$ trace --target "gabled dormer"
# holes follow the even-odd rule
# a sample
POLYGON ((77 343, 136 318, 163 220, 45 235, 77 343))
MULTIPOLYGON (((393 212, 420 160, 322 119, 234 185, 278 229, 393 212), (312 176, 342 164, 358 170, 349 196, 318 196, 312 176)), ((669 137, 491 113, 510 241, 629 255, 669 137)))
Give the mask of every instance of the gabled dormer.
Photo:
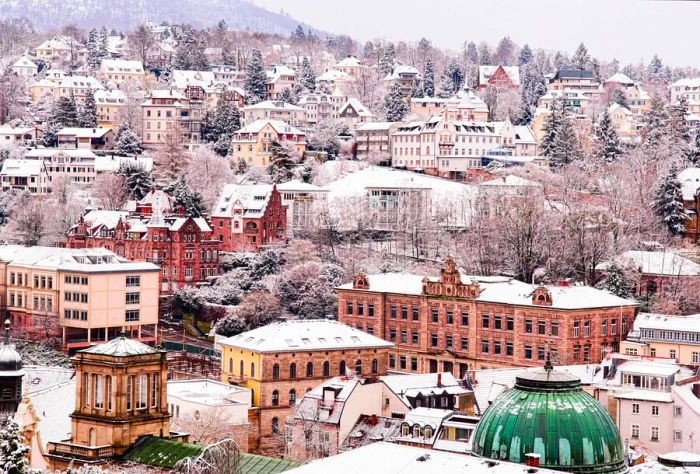
POLYGON ((552 306, 553 302, 552 296, 550 291, 547 287, 543 286, 538 286, 534 291, 532 295, 532 301, 533 305, 546 306, 552 306))

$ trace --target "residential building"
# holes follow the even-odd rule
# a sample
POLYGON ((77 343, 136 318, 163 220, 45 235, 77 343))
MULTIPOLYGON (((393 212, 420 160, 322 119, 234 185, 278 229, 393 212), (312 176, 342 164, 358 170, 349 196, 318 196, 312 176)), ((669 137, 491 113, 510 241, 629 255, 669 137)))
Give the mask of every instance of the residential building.
POLYGON ((582 91, 570 89, 555 89, 550 90, 538 99, 537 108, 543 110, 550 111, 555 100, 559 100, 563 101, 564 109, 568 112, 575 114, 585 114, 589 109, 590 97, 586 96, 582 91))
POLYGON ((386 374, 388 350, 391 344, 366 333, 332 320, 290 320, 285 322, 275 323, 220 340, 222 348, 222 381, 248 387, 252 392, 253 406, 259 409, 250 423, 257 423, 257 445, 250 448, 264 450, 281 445, 278 434, 282 433, 284 420, 290 415, 298 397, 334 376, 345 376, 353 371, 358 377, 375 378, 386 374))
POLYGON ((697 192, 700 190, 700 168, 687 168, 681 171, 678 175, 678 179, 681 184, 682 190, 682 194, 687 217, 682 236, 693 242, 697 242, 700 237, 700 193, 697 192))
POLYGON ((532 129, 527 125, 520 125, 518 126, 513 126, 514 136, 514 156, 520 156, 533 157, 538 155, 538 144, 534 136, 532 129))
POLYGON ((613 102, 608 108, 608 112, 613 126, 621 139, 631 139, 636 137, 638 128, 639 127, 637 118, 632 111, 613 102))
POLYGON ((304 132, 282 121, 266 119, 259 119, 238 130, 234 135, 231 141, 231 158, 234 165, 243 162, 247 166, 268 166, 271 162, 271 144, 275 142, 293 147, 300 156, 304 154, 306 147, 306 136, 304 132))
POLYGON ((9 67, 12 73, 18 76, 27 78, 35 76, 38 72, 38 67, 32 60, 25 56, 22 56, 9 67))
POLYGON ((370 68, 362 63, 357 57, 349 55, 334 65, 333 64, 332 70, 338 71, 354 78, 358 79, 363 77, 370 73, 370 68))
POLYGON ((520 80, 519 67, 515 66, 491 65, 486 65, 482 66, 479 66, 479 76, 478 85, 479 89, 484 89, 491 86, 508 89, 518 90, 520 86, 520 80))
POLYGON ((650 297, 657 294, 661 295, 674 292, 679 285, 690 285, 700 283, 700 265, 672 250, 661 250, 659 251, 627 251, 608 261, 603 262, 596 267, 597 272, 604 274, 613 263, 623 269, 632 269, 639 273, 639 280, 635 289, 635 294, 650 297))
POLYGON ((2 124, 0 127, 0 145, 10 144, 18 146, 26 146, 34 144, 38 141, 40 134, 40 129, 37 127, 16 127, 9 124, 2 124))
POLYGON ((85 128, 67 127, 57 131, 58 148, 65 149, 107 150, 113 149, 115 131, 109 128, 85 128))
POLYGON ((294 234, 300 234, 318 229, 323 214, 328 211, 328 190, 324 188, 297 180, 293 180, 277 185, 277 189, 282 197, 282 204, 286 209, 287 220, 286 229, 294 234))
MULTIPOLYGON (((127 98, 123 91, 116 89, 112 90, 97 90, 94 95, 96 104, 97 117, 97 126, 103 128, 110 128, 116 132, 121 123, 123 111, 127 104, 127 98)), ((134 132, 140 132, 139 129, 134 132)))
POLYGON ((275 185, 257 184, 251 185, 227 184, 222 191, 217 204, 212 214, 213 238, 221 243, 221 251, 227 252, 258 251, 261 246, 284 241, 287 229, 287 209, 282 202, 282 195, 275 185))
POLYGON ((372 122, 376 119, 375 115, 356 98, 349 98, 338 110, 338 118, 346 124, 352 132, 359 125, 372 122))
POLYGON ((463 120, 475 122, 486 122, 488 119, 488 108, 485 102, 470 90, 464 89, 457 93, 455 97, 445 99, 445 98, 428 97, 412 98, 410 104, 410 112, 417 115, 419 119, 426 120, 433 116, 442 114, 444 108, 456 109, 459 117, 463 120))
POLYGON ((217 79, 217 73, 210 71, 173 70, 171 84, 174 90, 187 97, 191 97, 195 95, 203 102, 206 108, 215 108, 218 104, 219 100, 235 101, 239 107, 243 106, 245 93, 242 89, 233 86, 230 81, 217 79))
POLYGON ((148 172, 152 171, 154 158, 140 155, 132 156, 119 156, 112 154, 109 155, 97 155, 95 158, 95 162, 94 167, 96 176, 100 176, 101 174, 110 172, 114 173, 117 172, 122 165, 137 166, 148 172))
POLYGON ((339 119, 338 111, 347 101, 347 96, 336 86, 332 94, 326 94, 315 92, 303 95, 299 99, 297 105, 305 109, 305 120, 306 124, 311 125, 315 124, 321 121, 339 119))
POLYGON ((49 62, 58 61, 69 61, 71 54, 71 47, 64 39, 56 37, 45 41, 36 47, 34 49, 35 56, 39 59, 49 62))
POLYGON ((394 84, 398 84, 400 88, 403 97, 412 97, 412 94, 416 87, 420 84, 421 76, 419 72, 415 67, 401 64, 395 64, 390 72, 383 79, 384 86, 386 90, 390 89, 394 84))
POLYGON ((155 147, 164 144, 171 134, 178 130, 184 144, 199 143, 201 139, 201 125, 204 115, 200 99, 193 100, 173 90, 153 90, 150 95, 141 105, 143 117, 143 128, 141 134, 142 144, 147 147, 155 147))
POLYGON ((28 90, 29 94, 29 98, 35 103, 43 97, 48 96, 54 98, 58 96, 58 89, 59 85, 54 82, 47 79, 42 79, 36 82, 35 82, 29 86, 28 90))
MULTIPOLYGON (((474 412, 473 393, 448 373, 434 374, 391 375, 372 379, 364 379, 354 376, 339 376, 331 379, 303 395, 297 403, 293 415, 288 418, 285 428, 285 458, 301 461, 306 461, 339 454, 343 449, 355 449, 372 441, 359 434, 356 428, 358 423, 363 421, 363 417, 369 418, 370 427, 380 423, 389 425, 391 438, 400 443, 401 428, 404 423, 410 423, 411 429, 418 421, 409 417, 418 418, 434 411, 441 411, 446 418, 457 410, 465 414, 474 412)), ((420 440, 433 441, 438 432, 439 425, 432 424, 433 433, 427 438, 423 438, 421 429, 420 440)), ((420 423, 423 428, 427 423, 420 423)))
POLYGON ((70 230, 63 245, 68 248, 105 248, 131 260, 157 264, 160 268, 160 292, 167 293, 186 286, 193 286, 205 282, 208 278, 219 274, 219 254, 222 244, 216 240, 211 227, 205 218, 185 216, 172 209, 165 197, 158 197, 163 191, 153 191, 141 201, 136 204, 136 212, 92 210, 87 211, 70 230))
POLYGON ((281 95, 285 89, 289 89, 291 91, 296 81, 296 72, 287 66, 281 65, 270 65, 266 72, 267 79, 266 84, 266 95, 268 100, 279 100, 281 95))
POLYGON ((580 92, 587 97, 591 97, 601 93, 600 85, 597 81, 592 71, 580 70, 566 70, 562 69, 557 71, 554 76, 550 78, 548 86, 549 91, 561 91, 568 90, 580 92))
POLYGON ((678 80, 669 86, 670 90, 672 104, 677 104, 681 98, 685 98, 688 103, 695 102, 700 102, 700 78, 683 78, 678 80))
POLYGON ((397 122, 369 122, 358 125, 355 129, 356 155, 359 160, 377 163, 390 164, 391 160, 391 149, 390 142, 392 133, 396 131, 401 123, 397 122))
POLYGON ((338 321, 368 331, 396 344, 389 357, 389 369, 416 372, 450 372, 462 378, 467 370, 479 367, 529 366, 541 364, 547 353, 552 353, 562 364, 597 363, 608 353, 617 352, 632 325, 637 303, 588 286, 559 286, 532 285, 507 277, 482 277, 461 275, 452 258, 448 258, 439 277, 403 274, 357 275, 352 282, 338 287, 338 321))
POLYGON ((683 316, 677 315, 640 313, 635 320, 633 328, 628 335, 626 340, 621 343, 620 352, 624 354, 668 358, 686 366, 700 366, 700 314, 683 316))
POLYGON ((58 89, 58 98, 63 97, 73 97, 77 103, 82 103, 85 99, 88 90, 94 94, 99 90, 104 90, 104 86, 95 78, 91 76, 66 76, 60 83, 58 89))
POLYGON ((344 88, 350 90, 356 81, 355 77, 347 73, 334 69, 330 69, 319 75, 316 78, 317 85, 325 85, 331 90, 337 87, 344 88))
POLYGON ((305 108, 278 100, 275 101, 269 100, 246 106, 241 109, 243 118, 245 124, 250 124, 258 120, 272 120, 285 122, 295 127, 301 127, 305 122, 305 108))
POLYGON ((11 190, 18 190, 27 191, 32 194, 43 195, 49 193, 49 177, 43 161, 20 159, 7 159, 3 162, 0 174, 2 192, 7 192, 11 190))
POLYGON ((96 177, 95 166, 96 155, 91 150, 82 148, 72 149, 50 148, 35 148, 27 151, 24 156, 25 161, 40 163, 45 167, 48 177, 47 190, 50 192, 54 183, 61 179, 67 179, 74 183, 93 183, 96 177))
POLYGON ((145 74, 142 62, 137 60, 115 59, 103 59, 100 65, 99 72, 106 81, 119 85, 132 81, 140 82, 144 79, 145 74))
POLYGON ((625 96, 629 110, 636 116, 640 116, 650 108, 650 97, 647 92, 643 90, 641 86, 623 73, 618 72, 614 74, 603 83, 603 87, 608 94, 612 97, 613 92, 617 90, 621 91, 625 96))
POLYGON ((156 341, 158 316, 158 267, 150 263, 129 261, 103 248, 89 249, 70 249, 51 247, 31 247, 0 245, 0 290, 3 306, 12 320, 15 333, 35 340, 58 336, 67 350, 88 346, 95 341, 107 341, 124 329, 132 336, 151 343, 156 341))

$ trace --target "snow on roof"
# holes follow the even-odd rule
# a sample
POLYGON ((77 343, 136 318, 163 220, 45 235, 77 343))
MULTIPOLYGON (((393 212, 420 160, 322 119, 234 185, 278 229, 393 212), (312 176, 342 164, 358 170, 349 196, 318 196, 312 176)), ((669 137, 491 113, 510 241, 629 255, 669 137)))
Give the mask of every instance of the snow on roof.
POLYGON ((268 184, 228 184, 224 186, 219 198, 217 205, 212 214, 213 217, 232 217, 234 214, 234 209, 239 208, 243 210, 243 217, 261 217, 268 203, 273 186, 268 184))
POLYGON ((624 113, 625 115, 632 116, 633 114, 630 110, 616 103, 614 103, 609 106, 608 111, 609 113, 613 113, 619 110, 620 111, 624 113))
POLYGON ((187 98, 175 90, 171 89, 155 89, 150 92, 149 99, 167 99, 184 100, 187 98))
POLYGON ((58 87, 56 83, 48 79, 45 78, 33 83, 30 87, 58 87))
POLYGON ((272 65, 268 67, 266 72, 267 80, 270 82, 275 82, 283 76, 296 76, 296 72, 292 69, 287 66, 283 65, 272 65))
POLYGON ((43 42, 38 46, 35 49, 69 50, 70 48, 66 42, 59 38, 53 38, 43 42))
POLYGON ((274 323, 221 340, 221 345, 257 352, 288 352, 351 349, 392 347, 393 344, 354 328, 332 320, 318 319, 320 320, 292 320, 278 323, 274 323))
MULTIPOLYGON (((462 275, 461 279, 464 284, 475 282, 479 284, 481 292, 476 301, 492 303, 500 303, 518 306, 535 307, 532 296, 536 287, 524 282, 506 277, 493 277, 462 275)), ((633 306, 638 305, 634 301, 621 298, 607 291, 598 289, 588 286, 544 286, 550 292, 552 299, 551 309, 576 309, 633 306)), ((367 275, 369 290, 360 290, 373 292, 418 295, 422 294, 422 282, 425 277, 431 281, 438 281, 438 277, 427 277, 419 275, 400 273, 381 274, 367 275)), ((348 283, 337 287, 343 290, 353 290, 353 283, 348 283)))
POLYGON ((344 105, 339 109, 338 114, 342 116, 348 108, 352 108, 360 117, 374 117, 374 114, 367 108, 356 98, 348 98, 344 105))
POLYGON ((514 125, 513 128, 515 139, 515 143, 531 143, 538 144, 535 138, 532 130, 529 126, 525 125, 514 125))
MULTIPOLYGON (((201 232, 211 232, 212 230, 205 218, 201 217, 191 218, 197 226, 201 232)), ((173 231, 177 231, 188 221, 189 217, 177 217, 170 225, 169 229, 173 231)))
POLYGON ((384 78, 385 81, 400 79, 402 75, 415 75, 420 77, 419 71, 414 67, 408 65, 398 64, 393 67, 391 72, 387 74, 384 78))
POLYGON ((639 390, 624 390, 611 393, 610 396, 621 399, 636 400, 671 403, 674 401, 671 393, 651 390, 645 390, 641 389, 639 390))
POLYGON ((263 128, 269 124, 277 133, 284 134, 305 135, 303 132, 283 121, 266 119, 259 119, 238 130, 236 134, 256 133, 260 132, 263 128))
POLYGON ((642 329, 657 329, 673 331, 700 332, 700 314, 694 314, 685 316, 677 315, 658 314, 648 313, 640 313, 635 319, 633 324, 634 330, 638 331, 642 329))
POLYGON ((487 84, 491 77, 499 68, 503 68, 506 73, 514 85, 520 85, 520 77, 519 68, 516 66, 509 66, 487 65, 479 66, 479 84, 487 84))
POLYGON ((21 135, 29 133, 33 133, 37 129, 34 127, 14 127, 9 124, 2 124, 0 127, 0 134, 7 135, 21 135))
POLYGON ((71 127, 64 127, 57 132, 57 135, 62 136, 75 136, 79 138, 98 138, 102 137, 108 133, 111 132, 111 128, 98 128, 100 127, 93 128, 71 127))
POLYGON ((283 192, 318 192, 327 193, 328 190, 310 183, 306 183, 299 180, 293 180, 287 182, 278 184, 277 187, 278 191, 283 192))
POLYGON ((353 56, 348 56, 335 64, 335 67, 356 67, 363 66, 361 62, 357 57, 353 56))
POLYGON ((297 418, 302 418, 306 420, 319 420, 322 414, 319 408, 322 403, 325 389, 330 388, 335 391, 333 410, 325 416, 325 412, 322 421, 326 423, 336 424, 340 422, 344 405, 350 395, 361 381, 359 378, 352 376, 339 376, 326 381, 305 394, 297 404, 294 415, 297 418))
POLYGON ((641 271, 642 274, 674 276, 693 276, 700 275, 700 265, 676 253, 672 250, 665 251, 627 251, 616 257, 611 261, 607 261, 600 264, 595 268, 601 270, 605 270, 614 262, 620 265, 632 265, 641 271))
POLYGON ((80 162, 84 164, 90 161, 95 161, 96 155, 91 150, 79 148, 79 149, 44 148, 34 148, 26 152, 24 156, 27 159, 32 160, 45 159, 63 155, 73 158, 81 158, 80 162))
POLYGON ((389 131, 396 122, 367 122, 358 125, 354 131, 389 131))
POLYGON ((243 111, 254 110, 263 110, 268 109, 278 110, 299 111, 303 111, 305 108, 279 100, 266 100, 258 103, 246 106, 242 108, 243 111))
POLYGON ((115 59, 103 59, 101 63, 101 70, 108 72, 126 73, 139 74, 144 72, 143 63, 137 60, 115 59))
MULTIPOLYGON (((32 392, 27 395, 39 420, 37 428, 43 449, 49 442, 64 441, 71 438, 71 420, 70 415, 75 409, 75 379, 64 380, 40 390, 32 392)), ((69 373, 73 375, 73 369, 69 373)))
POLYGON ((611 77, 604 81, 604 83, 618 83, 624 85, 634 85, 636 81, 634 81, 625 74, 620 72, 617 72, 611 76, 611 77))
POLYGON ((678 179, 681 183, 683 199, 686 201, 693 201, 700 185, 700 168, 692 167, 682 170, 678 175, 678 179))
POLYGON ((191 380, 170 380, 167 384, 167 396, 176 398, 193 403, 210 406, 212 407, 217 406, 240 404, 243 402, 229 398, 232 395, 244 392, 251 392, 248 388, 222 383, 214 380, 206 379, 193 379, 191 380))
POLYGON ((418 374, 410 374, 388 375, 381 378, 385 385, 401 399, 407 406, 411 406, 409 398, 415 398, 420 394, 425 396, 433 394, 441 394, 445 392, 456 395, 470 392, 461 386, 455 377, 449 372, 438 373, 418 374), (441 379, 441 385, 438 387, 438 375, 441 379))
POLYGON ((81 353, 110 356, 115 357, 125 357, 161 353, 161 351, 138 341, 128 338, 124 336, 120 336, 105 343, 95 345, 77 352, 81 353))
POLYGON ((83 216, 83 220, 92 228, 104 227, 108 229, 114 229, 120 219, 125 220, 129 215, 128 211, 105 210, 91 210, 83 216))
POLYGON ((630 373, 642 375, 670 376, 679 372, 681 368, 680 366, 672 362, 660 362, 644 360, 634 360, 630 361, 627 361, 619 365, 619 371, 622 373, 630 373))
POLYGON ((492 180, 486 181, 481 183, 480 186, 495 187, 507 186, 532 187, 541 187, 541 184, 515 175, 506 175, 492 180))
POLYGON ((24 67, 37 68, 37 66, 35 63, 25 56, 23 56, 13 63, 12 67, 24 67))
POLYGON ((0 172, 3 176, 15 176, 19 177, 24 176, 35 176, 45 172, 45 167, 43 161, 38 160, 16 159, 6 159, 2 165, 2 169, 0 172))
POLYGON ((346 81, 354 81, 354 78, 348 74, 342 71, 335 70, 334 68, 323 73, 317 77, 317 81, 323 82, 346 81))
POLYGON ((28 247, 17 245, 0 245, 0 260, 16 265, 81 272, 114 272, 121 271, 125 272, 140 271, 159 271, 159 267, 151 263, 145 262, 132 262, 104 248, 76 249, 54 247, 36 246, 31 247, 31 251, 27 251, 28 247))
POLYGON ((61 82, 59 87, 62 88, 85 89, 90 89, 95 90, 104 89, 104 87, 95 77, 89 76, 66 76, 61 82))
POLYGON ((199 86, 205 88, 207 88, 215 82, 215 77, 213 72, 209 71, 176 70, 175 70, 173 69, 171 82, 176 89, 183 92, 188 86, 199 86))
MULTIPOLYGON (((326 474, 330 472, 337 474, 354 474, 359 472, 389 474, 422 474, 431 473, 454 474, 524 474, 531 468, 525 465, 479 458, 460 454, 420 448, 381 441, 350 450, 337 455, 313 461, 287 472, 291 474, 326 474)), ((557 471, 541 468, 537 469, 538 474, 556 474, 557 471)))
POLYGON ((696 77, 694 78, 684 78, 680 79, 673 83, 670 87, 683 87, 696 88, 700 87, 700 77, 696 77))
POLYGON ((118 170, 122 164, 134 164, 143 168, 144 170, 149 171, 152 169, 154 161, 152 157, 145 157, 141 156, 137 157, 124 157, 112 155, 99 155, 95 157, 95 172, 104 172, 109 171, 114 172, 118 170))

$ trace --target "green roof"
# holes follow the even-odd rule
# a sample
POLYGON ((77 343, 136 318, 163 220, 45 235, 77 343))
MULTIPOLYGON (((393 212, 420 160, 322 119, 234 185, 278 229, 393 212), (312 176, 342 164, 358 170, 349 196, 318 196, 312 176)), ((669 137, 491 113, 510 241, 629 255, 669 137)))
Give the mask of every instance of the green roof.
POLYGON ((274 474, 279 473, 298 467, 301 463, 283 459, 272 458, 263 456, 240 452, 240 464, 242 474, 274 474))
MULTIPOLYGON (((172 469, 180 460, 190 457, 194 458, 202 454, 206 447, 151 436, 140 439, 124 456, 124 460, 159 467, 172 469)), ((281 459, 273 458, 240 452, 241 474, 277 474, 297 467, 302 463, 281 459)))
POLYGON ((581 389, 579 380, 566 372, 542 369, 517 378, 515 386, 496 399, 483 415, 474 433, 472 452, 476 456, 525 464, 525 454, 539 453, 541 467, 575 473, 591 473, 602 474, 626 472, 623 448, 620 435, 613 421, 604 408, 591 396, 581 389))
POLYGON ((206 447, 192 444, 179 442, 167 439, 149 436, 141 439, 123 456, 125 460, 131 461, 143 464, 165 468, 172 468, 181 460, 190 457, 198 457, 206 447))

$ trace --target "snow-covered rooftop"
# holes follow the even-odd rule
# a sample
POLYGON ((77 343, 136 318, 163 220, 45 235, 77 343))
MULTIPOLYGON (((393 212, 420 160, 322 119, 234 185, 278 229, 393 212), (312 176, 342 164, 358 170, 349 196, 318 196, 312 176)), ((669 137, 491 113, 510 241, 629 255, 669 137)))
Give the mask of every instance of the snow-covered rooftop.
POLYGON ((634 325, 634 330, 638 331, 642 329, 657 329, 673 331, 700 332, 700 314, 686 315, 688 316, 646 313, 641 313, 635 318, 634 325))
POLYGON ((152 354, 156 354, 161 351, 135 340, 128 338, 124 336, 120 336, 105 343, 95 345, 78 352, 90 354, 118 357, 125 357, 152 354))
POLYGON ((101 63, 101 69, 109 73, 112 72, 120 73, 141 74, 144 72, 143 63, 137 60, 115 59, 103 59, 101 63))
POLYGON ((352 349, 392 347, 394 345, 379 338, 333 320, 291 320, 286 322, 274 323, 221 340, 222 345, 258 352, 278 352, 352 349))
POLYGON ((624 85, 634 85, 635 81, 625 74, 620 72, 617 72, 603 82, 606 83, 616 83, 624 85))
POLYGON ((100 127, 93 128, 71 127, 64 127, 57 132, 57 136, 74 136, 80 138, 100 138, 107 134, 107 133, 111 132, 111 128, 98 128, 100 127))
POLYGON ((2 169, 0 172, 3 176, 14 176, 18 177, 29 176, 36 176, 45 172, 43 161, 22 159, 6 159, 2 165, 2 169))
POLYGON ((262 101, 255 104, 249 105, 242 108, 242 111, 257 110, 283 110, 292 112, 295 111, 303 111, 305 108, 279 100, 265 100, 267 101, 262 101))
MULTIPOLYGON (((633 265, 644 274, 674 276, 693 276, 700 275, 700 265, 678 254, 672 250, 666 251, 627 251, 613 259, 618 265, 633 265)), ((612 261, 607 261, 598 265, 596 269, 605 270, 612 264, 612 261)))
POLYGON ((206 379, 194 379, 192 380, 174 380, 168 381, 167 388, 167 393, 168 397, 174 397, 186 401, 198 404, 206 405, 211 407, 238 404, 243 402, 231 398, 232 395, 244 392, 250 393, 250 389, 206 379))
POLYGON ((507 186, 524 187, 541 187, 541 184, 515 175, 506 175, 492 180, 486 181, 480 184, 480 186, 495 187, 507 186))
POLYGON ((268 184, 226 184, 223 189, 216 206, 212 214, 215 217, 232 217, 234 213, 234 209, 238 208, 243 210, 243 216, 252 217, 261 217, 269 201, 273 186, 268 184))
POLYGON ((277 133, 282 134, 304 135, 304 132, 301 131, 283 121, 266 119, 259 119, 236 131, 236 134, 257 133, 261 131, 265 126, 270 125, 277 133))
POLYGON ((510 79, 514 85, 520 85, 520 77, 519 68, 516 66, 507 66, 487 65, 479 66, 479 84, 487 84, 491 77, 499 68, 503 68, 503 69, 510 79))
POLYGON ((110 171, 114 172, 118 170, 122 164, 133 164, 141 167, 146 171, 150 171, 153 166, 153 158, 141 156, 137 157, 124 157, 112 155, 99 155, 95 157, 95 162, 94 166, 96 172, 103 172, 110 171))
POLYGON ((700 185, 700 168, 691 167, 683 170, 678 174, 678 179, 681 183, 683 199, 686 201, 693 201, 700 185))
POLYGON ((461 386, 452 374, 448 372, 444 372, 439 374, 435 373, 421 374, 410 374, 388 375, 380 378, 384 384, 393 392, 408 406, 410 406, 409 397, 414 398, 421 394, 425 396, 433 394, 441 394, 445 392, 455 395, 468 393, 469 391, 461 386), (438 385, 438 377, 440 377, 440 385, 438 385))
POLYGON ((0 260, 17 265, 72 271, 89 272, 108 272, 159 271, 159 267, 151 263, 145 262, 132 262, 104 248, 77 249, 37 246, 31 247, 31 251, 27 251, 28 247, 17 245, 0 245, 0 260))

